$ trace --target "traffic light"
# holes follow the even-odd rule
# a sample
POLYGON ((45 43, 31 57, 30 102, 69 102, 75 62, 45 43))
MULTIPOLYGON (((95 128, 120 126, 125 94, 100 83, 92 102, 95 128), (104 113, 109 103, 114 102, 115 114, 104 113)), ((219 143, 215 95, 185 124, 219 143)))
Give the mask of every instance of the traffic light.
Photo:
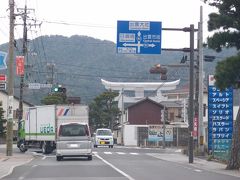
MULTIPOLYGON (((203 60, 207 62, 213 62, 215 60, 216 56, 206 55, 205 54, 203 60)), ((188 62, 187 58, 189 58, 185 55, 184 54, 180 62, 182 64, 184 64, 187 60, 188 62)))
POLYGON ((62 93, 66 93, 66 88, 59 86, 58 87, 54 87, 53 91, 56 92, 62 93))
POLYGON ((162 108, 161 115, 162 122, 165 121, 165 123, 168 122, 168 112, 166 108, 164 108, 163 110, 162 108))
POLYGON ((215 56, 205 55, 204 56, 204 61, 209 62, 213 62, 214 61, 216 57, 215 56))
POLYGON ((184 54, 180 62, 182 64, 184 64, 187 60, 187 55, 184 56, 184 54))
POLYGON ((155 64, 157 65, 153 65, 155 66, 151 68, 150 71, 151 74, 160 74, 160 79, 163 80, 167 80, 167 68, 165 67, 163 67, 159 64, 155 64))
POLYGON ((58 92, 59 88, 58 87, 54 87, 53 91, 56 92, 58 92))

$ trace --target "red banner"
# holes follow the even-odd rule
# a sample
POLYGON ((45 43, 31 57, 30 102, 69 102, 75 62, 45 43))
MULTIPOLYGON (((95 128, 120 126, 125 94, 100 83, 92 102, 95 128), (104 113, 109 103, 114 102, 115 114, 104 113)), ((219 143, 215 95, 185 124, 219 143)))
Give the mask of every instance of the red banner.
POLYGON ((193 127, 193 138, 196 139, 198 138, 198 117, 195 116, 194 118, 193 127))
POLYGON ((24 75, 24 56, 16 56, 16 74, 20 76, 24 75))

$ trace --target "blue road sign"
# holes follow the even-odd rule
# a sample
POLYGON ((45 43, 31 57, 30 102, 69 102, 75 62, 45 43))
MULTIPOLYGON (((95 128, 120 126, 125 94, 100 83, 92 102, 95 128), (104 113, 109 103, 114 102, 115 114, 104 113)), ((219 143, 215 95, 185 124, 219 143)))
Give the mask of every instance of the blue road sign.
POLYGON ((0 51, 0 69, 6 69, 7 67, 6 63, 7 53, 0 51))
POLYGON ((139 21, 118 21, 117 24, 117 53, 126 54, 161 54, 161 36, 162 24, 161 22, 139 21))
POLYGON ((233 89, 229 88, 223 91, 221 91, 213 85, 209 85, 208 88, 208 149, 213 151, 211 152, 216 153, 218 153, 219 158, 224 158, 222 157, 228 156, 231 145, 232 140, 233 126, 233 89))

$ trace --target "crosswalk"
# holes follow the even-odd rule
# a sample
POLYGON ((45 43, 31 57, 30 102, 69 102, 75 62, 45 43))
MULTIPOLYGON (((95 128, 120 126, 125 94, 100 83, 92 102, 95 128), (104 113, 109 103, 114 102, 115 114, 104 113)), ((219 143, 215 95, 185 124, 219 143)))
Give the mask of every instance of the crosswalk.
MULTIPOLYGON (((140 153, 132 152, 127 153, 125 152, 110 152, 106 151, 104 152, 100 152, 106 155, 115 155, 113 154, 122 155, 136 155, 134 156, 140 155, 140 153)), ((99 152, 95 151, 93 151, 93 154, 99 154, 99 152)))

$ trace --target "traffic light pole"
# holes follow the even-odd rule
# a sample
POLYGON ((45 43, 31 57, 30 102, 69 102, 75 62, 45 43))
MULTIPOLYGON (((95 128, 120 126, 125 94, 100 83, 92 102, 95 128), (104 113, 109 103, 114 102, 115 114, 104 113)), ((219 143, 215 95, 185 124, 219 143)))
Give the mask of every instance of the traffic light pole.
POLYGON ((194 32, 197 31, 198 31, 198 29, 194 29, 194 25, 191 24, 190 27, 182 28, 162 28, 162 30, 175 31, 176 31, 190 32, 190 48, 174 49, 170 49, 172 48, 164 49, 164 48, 161 50, 172 51, 178 51, 189 52, 190 54, 190 58, 189 81, 189 94, 188 113, 188 131, 189 135, 188 140, 188 147, 189 163, 193 163, 193 127, 194 109, 194 51, 198 51, 195 49, 194 48, 194 32))

